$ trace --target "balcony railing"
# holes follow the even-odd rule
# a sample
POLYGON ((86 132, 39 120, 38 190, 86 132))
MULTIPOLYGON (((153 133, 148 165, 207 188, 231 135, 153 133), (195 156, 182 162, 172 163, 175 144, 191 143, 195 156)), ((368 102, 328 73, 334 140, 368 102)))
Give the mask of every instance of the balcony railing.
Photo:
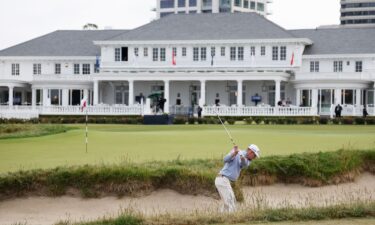
POLYGON ((211 106, 207 107, 203 107, 203 116, 214 116, 218 115, 223 116, 317 116, 317 109, 312 107, 220 107, 211 106))
MULTIPOLYGON (((202 116, 272 116, 319 116, 317 108, 311 107, 249 107, 245 106, 241 107, 234 107, 222 106, 218 107, 212 106, 206 106, 202 108, 202 116)), ((4 106, 0 106, 0 118, 11 119, 30 119, 37 118, 41 115, 85 115, 86 111, 82 111, 80 106, 4 106)), ((127 105, 109 106, 100 105, 98 106, 87 106, 87 115, 106 116, 144 115, 147 112, 156 113, 151 110, 147 110, 144 105, 125 106, 127 105)), ((172 106, 169 108, 170 114, 178 115, 197 116, 197 107, 181 107, 172 106)), ((343 105, 342 116, 362 116, 364 106, 343 105)), ((375 109, 374 105, 366 105, 367 111, 370 116, 375 116, 375 109)), ((330 109, 329 113, 326 112, 320 115, 330 115, 334 118, 334 104, 330 109)))

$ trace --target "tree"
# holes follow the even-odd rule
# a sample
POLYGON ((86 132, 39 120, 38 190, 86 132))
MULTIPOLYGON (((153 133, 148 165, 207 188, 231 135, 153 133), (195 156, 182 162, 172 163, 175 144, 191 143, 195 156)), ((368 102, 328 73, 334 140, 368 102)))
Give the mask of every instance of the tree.
POLYGON ((97 30, 98 28, 98 26, 96 24, 88 23, 84 25, 83 28, 85 30, 97 30))

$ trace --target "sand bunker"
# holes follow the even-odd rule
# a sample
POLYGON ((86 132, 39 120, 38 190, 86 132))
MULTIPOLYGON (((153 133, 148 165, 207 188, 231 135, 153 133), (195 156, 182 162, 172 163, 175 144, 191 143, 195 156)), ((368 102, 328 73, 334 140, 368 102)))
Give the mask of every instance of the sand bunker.
MULTIPOLYGON (((170 190, 160 190, 148 196, 137 198, 133 198, 127 197, 119 199, 114 197, 109 197, 98 199, 83 199, 71 197, 48 198, 46 197, 34 197, 14 199, 0 202, 0 224, 5 225, 11 225, 17 223, 25 223, 29 225, 50 225, 60 221, 68 220, 72 221, 93 220, 104 216, 109 217, 113 217, 128 209, 148 215, 154 215, 166 213, 184 213, 198 211, 200 212, 216 210, 220 207, 220 201, 208 197, 200 196, 196 196, 182 195, 170 190)), ((311 188, 298 185, 287 185, 279 184, 270 186, 256 187, 244 187, 245 202, 240 207, 279 207, 292 206, 296 207, 325 206, 341 203, 350 203, 358 201, 375 201, 375 176, 368 174, 364 174, 354 183, 335 185, 318 188, 311 188)))

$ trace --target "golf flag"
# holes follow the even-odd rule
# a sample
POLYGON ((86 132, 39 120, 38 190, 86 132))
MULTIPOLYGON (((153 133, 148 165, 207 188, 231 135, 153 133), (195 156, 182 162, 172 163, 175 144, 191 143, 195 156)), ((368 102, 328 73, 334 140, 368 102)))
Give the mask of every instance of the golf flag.
POLYGON ((87 101, 85 98, 81 100, 81 111, 82 113, 87 106, 87 101))
POLYGON ((294 64, 294 53, 293 51, 291 60, 290 65, 293 66, 294 64))

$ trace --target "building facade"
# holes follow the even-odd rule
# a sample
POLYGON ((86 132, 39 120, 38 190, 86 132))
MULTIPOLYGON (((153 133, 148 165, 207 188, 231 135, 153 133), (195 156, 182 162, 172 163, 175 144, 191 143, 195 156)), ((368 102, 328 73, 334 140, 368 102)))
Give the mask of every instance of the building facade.
POLYGON ((375 58, 374 28, 346 28, 295 30, 286 30, 256 13, 221 13, 210 14, 171 15, 132 30, 74 31, 57 31, 10 48, 0 51, 0 116, 5 117, 36 117, 40 115, 73 115, 82 114, 79 106, 82 99, 87 99, 90 106, 88 110, 91 115, 139 115, 156 113, 157 98, 163 98, 167 101, 163 113, 182 114, 193 112, 199 104, 203 109, 203 115, 254 116, 304 116, 331 115, 334 105, 341 104, 344 108, 344 115, 360 116, 365 106, 370 114, 374 114, 375 58))
POLYGON ((374 25, 375 27, 375 0, 341 0, 341 25, 374 25))
POLYGON ((156 6, 157 19, 171 14, 180 14, 209 13, 248 12, 255 12, 265 16, 268 14, 267 8, 267 4, 271 2, 271 0, 157 0, 157 8, 156 6))

